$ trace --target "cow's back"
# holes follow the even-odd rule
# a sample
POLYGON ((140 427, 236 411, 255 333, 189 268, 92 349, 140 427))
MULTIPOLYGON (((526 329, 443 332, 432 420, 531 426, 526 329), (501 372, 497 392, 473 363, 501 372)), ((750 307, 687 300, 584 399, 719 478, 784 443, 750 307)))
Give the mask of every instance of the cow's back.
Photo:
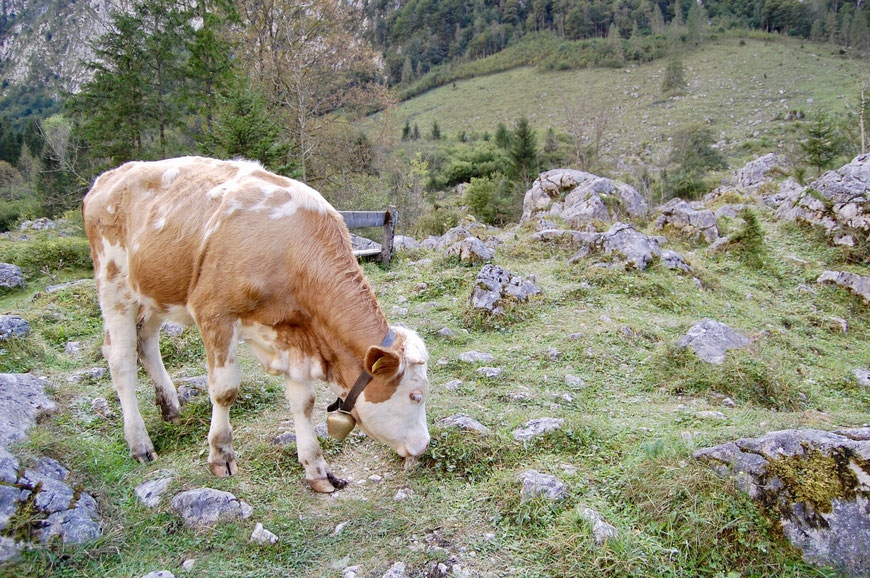
MULTIPOLYGON (((347 235, 340 218, 320 194, 301 183, 266 172, 259 164, 247 161, 222 161, 198 157, 184 157, 156 162, 132 162, 101 175, 85 198, 83 211, 86 231, 91 243, 96 267, 113 262, 137 294, 162 306, 185 305, 196 283, 201 280, 217 289, 226 281, 254 286, 271 285, 282 278, 274 276, 277 270, 286 269, 288 256, 302 257, 306 252, 296 243, 312 234, 311 230, 340 229, 339 238, 347 235)), ((333 250, 349 253, 349 248, 329 243, 333 250)), ((288 287, 273 287, 275 291, 292 289, 288 287)))

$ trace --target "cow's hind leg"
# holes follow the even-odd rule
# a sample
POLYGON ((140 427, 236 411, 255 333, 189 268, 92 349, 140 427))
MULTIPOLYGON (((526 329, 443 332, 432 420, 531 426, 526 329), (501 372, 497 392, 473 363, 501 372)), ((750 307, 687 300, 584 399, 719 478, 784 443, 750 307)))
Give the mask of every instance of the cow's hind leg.
POLYGON ((295 428, 298 460, 305 470, 306 480, 314 491, 328 493, 345 486, 346 482, 338 479, 330 472, 324 459, 315 431, 313 422, 311 418, 315 400, 313 383, 298 382, 285 378, 285 395, 291 405, 295 428))
POLYGON ((105 334, 103 352, 108 362, 113 385, 118 395, 122 410, 124 426, 124 435, 132 457, 140 461, 149 461, 157 458, 153 445, 149 437, 139 410, 136 395, 137 368, 136 364, 138 304, 124 282, 119 278, 113 281, 103 279, 99 286, 99 300, 103 315, 105 334))
POLYGON ((213 320, 200 321, 200 327, 207 354, 209 367, 209 393, 212 406, 212 415, 208 438, 210 450, 207 462, 212 473, 220 478, 237 474, 236 456, 232 447, 232 431, 229 420, 229 411, 237 396, 240 382, 240 375, 236 359, 238 343, 238 323, 217 319, 213 320))
POLYGON ((150 311, 138 325, 138 339, 139 359, 154 384, 157 404, 161 411, 163 419, 177 424, 179 420, 179 403, 176 389, 164 367, 159 347, 159 333, 162 322, 161 317, 150 311))

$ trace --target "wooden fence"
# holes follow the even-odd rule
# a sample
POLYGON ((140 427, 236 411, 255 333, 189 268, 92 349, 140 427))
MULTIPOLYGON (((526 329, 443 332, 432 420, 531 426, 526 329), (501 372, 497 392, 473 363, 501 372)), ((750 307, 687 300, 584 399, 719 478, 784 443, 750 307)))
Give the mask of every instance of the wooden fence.
POLYGON ((384 211, 338 211, 344 219, 348 229, 376 227, 383 227, 383 232, 380 250, 376 249, 364 249, 354 250, 354 254, 358 257, 374 257, 384 265, 388 265, 392 255, 394 236, 394 230, 397 218, 397 210, 395 206, 390 206, 384 211))

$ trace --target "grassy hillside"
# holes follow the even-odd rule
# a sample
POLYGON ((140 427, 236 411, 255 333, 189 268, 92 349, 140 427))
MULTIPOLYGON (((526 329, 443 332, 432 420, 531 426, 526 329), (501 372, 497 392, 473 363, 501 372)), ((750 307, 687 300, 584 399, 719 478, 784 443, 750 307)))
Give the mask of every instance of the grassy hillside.
MULTIPOLYGON (((773 221, 763 212, 763 266, 732 252, 707 256, 701 248, 676 242, 669 246, 687 257, 701 283, 656 264, 643 274, 593 268, 590 261, 568 266, 571 249, 534 243, 529 227, 514 228, 494 261, 517 274, 536 274, 544 297, 497 322, 484 322, 468 313, 466 301, 479 268, 461 266, 426 253, 400 256, 387 271, 371 264, 364 267, 389 318, 418 329, 430 348, 432 393, 428 408, 433 443, 420 468, 406 473, 399 458, 385 446, 355 434, 343 443, 323 441, 327 462, 351 485, 331 496, 310 492, 292 447, 275 446, 271 439, 292 427, 279 379, 266 376, 246 352, 242 362, 242 392, 231 414, 240 475, 216 480, 205 467, 210 409, 206 394, 195 397, 183 410, 180 425, 163 424, 154 406, 154 391, 140 371, 139 401, 160 460, 142 466, 127 457, 118 404, 108 377, 73 384, 67 378, 105 362, 99 354, 100 330, 93 283, 30 299, 55 268, 32 268, 30 289, 6 297, 2 304, 32 321, 32 335, 3 344, 2 369, 48 374, 61 409, 42 423, 20 451, 53 456, 71 467, 74 482, 98 497, 105 533, 94 545, 29 551, 5 575, 136 576, 166 568, 177 575, 340 576, 344 566, 362 565, 360 576, 381 576, 394 561, 406 562, 410 576, 424 576, 441 562, 481 576, 784 576, 827 576, 833 573, 806 565, 753 503, 691 458, 693 449, 782 428, 859 426, 868 420, 870 393, 851 382, 850 372, 870 358, 870 307, 841 289, 813 284, 824 268, 847 268, 866 275, 867 267, 850 267, 810 230, 773 221), (176 471, 170 493, 205 486, 230 491, 254 507, 252 519, 199 531, 186 528, 165 501, 155 512, 138 504, 132 489, 158 468, 176 471), (693 322, 708 316, 733 326, 754 340, 749 350, 729 353, 725 365, 713 369, 671 346, 693 322), (570 498, 558 503, 520 499, 517 472, 529 469, 555 474, 567 484, 570 498), (545 416, 565 419, 564 429, 524 445, 509 433, 528 420, 545 416), (578 512, 584 504, 596 508, 622 535, 599 548, 578 512), (492 353, 503 374, 487 379, 457 357, 471 349, 492 353), (462 412, 490 427, 488 435, 455 432, 437 425, 438 419, 462 412), (275 547, 256 546, 247 540, 257 521, 281 537, 275 547), (104 420, 90 409, 94 397, 105 397, 116 415, 104 420), (64 343, 71 339, 82 341, 84 357, 64 355, 64 343), (586 385, 572 388, 565 382, 568 374, 582 378, 586 385), (413 490, 413 497, 399 502, 393 498, 399 489, 413 490), (701 410, 723 411, 726 419, 703 418, 701 410), (191 573, 179 568, 186 559, 197 559, 191 573), (725 394, 737 402, 733 409, 721 405, 725 394), (454 338, 437 335, 444 326, 453 328, 454 338), (457 378, 463 383, 450 391, 442 386, 457 378), (835 317, 848 321, 846 334, 835 317)), ((204 374, 205 362, 195 329, 163 339, 164 359, 174 379, 204 374)), ((314 419, 322 422, 330 395, 321 387, 314 419)), ((88 276, 85 270, 66 270, 61 276, 88 276)))
POLYGON ((777 120, 791 110, 810 112, 817 108, 845 113, 847 100, 856 101, 861 77, 870 74, 869 63, 832 54, 832 47, 775 36, 755 35, 745 39, 725 36, 705 43, 697 51, 685 53, 683 60, 689 85, 685 96, 668 99, 660 95, 666 60, 620 69, 589 69, 547 73, 531 66, 457 82, 428 92, 399 105, 397 117, 418 124, 424 136, 436 120, 445 135, 454 138, 461 131, 491 134, 500 121, 510 125, 525 114, 539 131, 539 143, 546 129, 566 130, 566 106, 583 109, 591 115, 603 110, 610 118, 610 163, 618 169, 632 163, 635 158, 656 165, 667 150, 667 139, 677 127, 694 123, 710 125, 724 150, 745 159, 754 152, 794 148, 795 122, 777 120))

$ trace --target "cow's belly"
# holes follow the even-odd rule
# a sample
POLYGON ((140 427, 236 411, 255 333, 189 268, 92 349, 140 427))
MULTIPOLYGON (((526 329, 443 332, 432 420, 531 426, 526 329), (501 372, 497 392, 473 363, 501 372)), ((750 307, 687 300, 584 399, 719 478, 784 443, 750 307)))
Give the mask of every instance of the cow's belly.
POLYGON ((316 353, 306 352, 300 347, 288 342, 272 327, 257 323, 243 323, 240 332, 240 338, 246 342, 252 352, 263 365, 267 373, 274 375, 286 374, 290 379, 299 382, 308 382, 324 379, 326 375, 322 358, 316 353))

